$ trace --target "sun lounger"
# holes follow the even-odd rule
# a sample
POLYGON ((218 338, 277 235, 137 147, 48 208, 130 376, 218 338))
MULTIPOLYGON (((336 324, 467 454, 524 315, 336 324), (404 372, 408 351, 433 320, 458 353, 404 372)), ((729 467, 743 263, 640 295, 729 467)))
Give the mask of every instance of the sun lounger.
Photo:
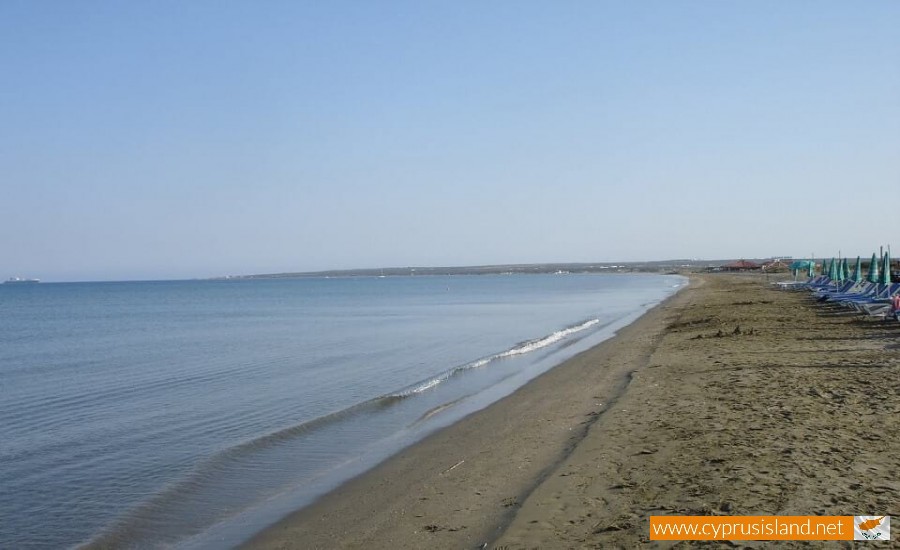
POLYGON ((877 284, 866 282, 855 284, 855 285, 845 292, 821 293, 820 295, 825 297, 826 301, 841 301, 846 298, 852 299, 856 299, 868 296, 874 296, 877 289, 877 284))
POLYGON ((837 285, 833 287, 820 287, 814 290, 819 296, 826 295, 846 294, 852 292, 854 288, 860 284, 851 280, 837 285))
POLYGON ((900 291, 900 283, 896 283, 889 285, 876 285, 878 288, 874 294, 855 298, 849 297, 843 298, 840 302, 852 307, 857 311, 864 312, 864 306, 874 304, 884 303, 900 291))

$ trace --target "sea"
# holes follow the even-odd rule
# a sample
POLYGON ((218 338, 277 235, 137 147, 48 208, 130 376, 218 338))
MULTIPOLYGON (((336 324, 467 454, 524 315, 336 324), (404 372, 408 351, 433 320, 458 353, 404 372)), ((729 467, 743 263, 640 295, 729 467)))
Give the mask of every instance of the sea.
POLYGON ((566 359, 607 339, 683 286, 687 280, 677 275, 631 274, 516 275, 361 277, 0 285, 0 548, 226 548, 236 546, 267 526, 434 431, 491 404, 566 359))

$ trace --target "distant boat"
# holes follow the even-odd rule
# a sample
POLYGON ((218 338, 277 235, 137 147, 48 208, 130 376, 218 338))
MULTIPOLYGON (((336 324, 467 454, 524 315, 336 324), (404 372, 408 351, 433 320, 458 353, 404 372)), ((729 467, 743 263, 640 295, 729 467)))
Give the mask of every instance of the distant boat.
POLYGON ((15 277, 11 277, 3 283, 6 284, 35 284, 41 281, 38 279, 31 279, 15 277))

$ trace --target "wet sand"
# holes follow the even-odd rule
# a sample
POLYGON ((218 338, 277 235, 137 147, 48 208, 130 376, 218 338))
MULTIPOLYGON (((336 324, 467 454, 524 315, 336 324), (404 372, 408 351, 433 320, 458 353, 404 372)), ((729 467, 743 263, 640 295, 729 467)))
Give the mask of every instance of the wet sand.
POLYGON ((886 323, 845 314, 842 310, 814 305, 806 294, 775 290, 759 276, 693 275, 692 285, 620 332, 618 336, 558 366, 501 401, 433 435, 266 530, 248 543, 249 548, 630 548, 648 544, 648 516, 661 514, 796 515, 900 514, 900 323, 886 323))

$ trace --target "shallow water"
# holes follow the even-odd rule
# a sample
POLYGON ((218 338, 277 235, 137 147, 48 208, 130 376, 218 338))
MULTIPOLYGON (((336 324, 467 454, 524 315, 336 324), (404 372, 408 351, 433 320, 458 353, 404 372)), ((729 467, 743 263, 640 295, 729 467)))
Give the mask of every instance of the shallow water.
POLYGON ((426 434, 496 400, 558 362, 602 340, 675 291, 685 280, 674 276, 630 275, 528 275, 55 284, 0 286, 0 487, 0 548, 57 547, 86 543, 124 547, 219 547, 233 545, 281 516, 426 434))

